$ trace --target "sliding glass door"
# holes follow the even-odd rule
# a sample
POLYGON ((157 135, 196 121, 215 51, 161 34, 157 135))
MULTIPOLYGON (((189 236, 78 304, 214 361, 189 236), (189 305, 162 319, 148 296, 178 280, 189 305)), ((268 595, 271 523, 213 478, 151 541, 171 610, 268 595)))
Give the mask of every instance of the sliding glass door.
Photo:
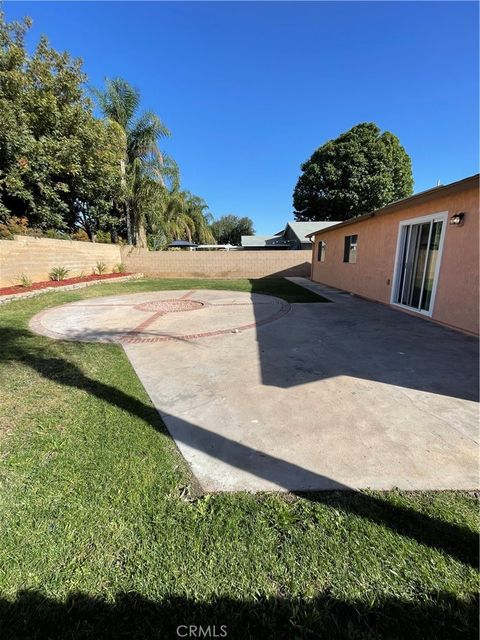
POLYGON ((445 221, 433 217, 425 221, 410 224, 402 223, 400 230, 400 235, 397 270, 397 284, 393 302, 424 313, 430 313, 432 305, 432 296, 436 282, 440 258, 439 256, 445 221))

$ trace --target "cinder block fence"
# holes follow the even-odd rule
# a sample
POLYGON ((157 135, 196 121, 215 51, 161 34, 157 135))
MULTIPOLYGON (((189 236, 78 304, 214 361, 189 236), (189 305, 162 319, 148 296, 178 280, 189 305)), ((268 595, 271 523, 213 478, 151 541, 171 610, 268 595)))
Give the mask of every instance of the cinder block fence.
POLYGON ((89 275, 98 262, 104 263, 109 273, 120 261, 125 265, 126 271, 164 278, 248 278, 298 276, 310 277, 311 252, 290 250, 254 251, 162 251, 156 252, 124 246, 64 240, 15 236, 14 240, 0 240, 0 288, 18 284, 23 274, 34 282, 49 280, 49 273, 53 267, 60 266, 68 268, 70 278, 81 274, 89 275))
POLYGON ((105 244, 31 237, 25 236, 15 236, 13 240, 0 240, 0 287, 6 287, 19 283, 20 278, 23 274, 35 282, 48 280, 51 269, 57 266, 66 267, 69 271, 68 277, 74 277, 81 274, 90 275, 98 262, 104 263, 109 273, 122 260, 120 246, 105 244))
POLYGON ((126 265, 128 271, 139 272, 149 275, 168 278, 180 278, 184 277, 199 278, 248 278, 298 276, 310 277, 311 251, 303 250, 211 251, 160 251, 156 252, 128 247, 122 247, 123 261, 126 265))

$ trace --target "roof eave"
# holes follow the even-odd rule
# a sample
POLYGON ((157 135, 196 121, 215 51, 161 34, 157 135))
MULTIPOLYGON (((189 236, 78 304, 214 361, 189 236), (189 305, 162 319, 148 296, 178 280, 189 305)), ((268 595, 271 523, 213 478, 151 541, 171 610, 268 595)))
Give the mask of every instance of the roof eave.
POLYGON ((465 188, 473 188, 478 186, 480 174, 476 174, 450 184, 436 187, 393 202, 383 207, 368 213, 341 222, 324 229, 319 230, 306 235, 306 237, 310 237, 338 228, 354 224, 375 216, 391 213, 401 208, 407 203, 419 203, 430 200, 432 197, 441 194, 454 193, 465 188))

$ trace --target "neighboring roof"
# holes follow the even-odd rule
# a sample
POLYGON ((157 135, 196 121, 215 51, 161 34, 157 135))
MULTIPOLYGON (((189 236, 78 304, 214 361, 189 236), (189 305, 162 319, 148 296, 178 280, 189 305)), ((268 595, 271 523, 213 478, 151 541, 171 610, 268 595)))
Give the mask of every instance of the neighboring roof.
POLYGON ((170 247, 197 247, 197 244, 189 242, 190 241, 180 240, 174 240, 167 246, 170 247))
MULTIPOLYGON (((371 212, 341 222, 335 225, 335 228, 346 226, 360 222, 371 217, 392 213, 412 204, 420 204, 428 201, 440 196, 450 195, 471 188, 477 188, 478 190, 480 174, 476 174, 447 185, 438 186, 418 193, 408 197, 395 201, 383 207, 371 212)), ((325 228, 318 227, 315 231, 308 233, 309 237, 324 232, 325 228)))
POLYGON ((244 247, 261 247, 273 245, 279 245, 287 244, 289 243, 282 239, 282 236, 274 235, 275 236, 267 235, 269 236, 251 235, 252 236, 246 235, 248 236, 241 236, 241 245, 244 247))
POLYGON ((241 236, 241 246, 246 247, 285 246, 290 245, 289 241, 285 239, 285 235, 289 227, 301 243, 312 243, 307 234, 319 229, 319 225, 323 228, 337 224, 339 221, 311 222, 297 222, 293 221, 287 223, 283 230, 272 235, 251 235, 241 236))
POLYGON ((312 242, 308 236, 308 235, 317 231, 339 223, 339 221, 313 221, 299 222, 296 221, 292 222, 288 222, 286 227, 290 227, 295 234, 301 242, 312 242))
POLYGON ((272 239, 272 236, 248 235, 241 235, 241 246, 264 246, 267 239, 272 239))

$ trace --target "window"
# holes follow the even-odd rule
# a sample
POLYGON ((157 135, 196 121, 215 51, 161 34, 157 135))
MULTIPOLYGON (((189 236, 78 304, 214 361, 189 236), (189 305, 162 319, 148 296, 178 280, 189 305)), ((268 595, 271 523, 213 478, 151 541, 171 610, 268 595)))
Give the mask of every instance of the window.
POLYGON ((318 243, 318 261, 320 262, 324 262, 325 260, 326 244, 323 240, 318 243))
POLYGON ((349 263, 356 263, 357 247, 357 241, 358 235, 352 235, 350 236, 345 236, 344 255, 344 262, 349 263))

